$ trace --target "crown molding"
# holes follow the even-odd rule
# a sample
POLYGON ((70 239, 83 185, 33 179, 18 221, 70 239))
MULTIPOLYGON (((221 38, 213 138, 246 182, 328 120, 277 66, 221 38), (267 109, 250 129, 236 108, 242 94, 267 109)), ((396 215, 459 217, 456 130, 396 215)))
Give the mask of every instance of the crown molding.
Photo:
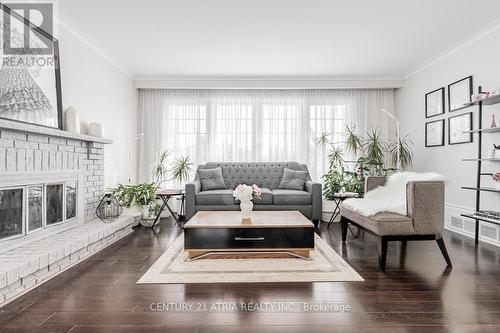
POLYGON ((435 56, 417 66, 404 77, 405 80, 428 68, 437 63, 442 61, 463 49, 496 31, 500 28, 500 19, 497 19, 482 29, 462 40, 451 47, 447 49, 435 56))
POLYGON ((404 78, 394 77, 369 77, 365 78, 347 77, 301 76, 204 76, 200 77, 188 76, 172 76, 168 77, 153 78, 142 77, 134 78, 134 86, 139 89, 371 89, 382 89, 399 88, 403 86, 404 82, 404 78))

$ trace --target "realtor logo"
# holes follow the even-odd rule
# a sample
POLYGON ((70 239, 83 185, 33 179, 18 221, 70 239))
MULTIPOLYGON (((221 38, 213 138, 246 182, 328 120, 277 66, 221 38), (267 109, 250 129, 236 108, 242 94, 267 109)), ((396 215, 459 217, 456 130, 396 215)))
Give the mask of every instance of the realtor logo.
POLYGON ((3 51, 4 55, 49 55, 53 54, 53 3, 0 3, 3 8, 3 51))

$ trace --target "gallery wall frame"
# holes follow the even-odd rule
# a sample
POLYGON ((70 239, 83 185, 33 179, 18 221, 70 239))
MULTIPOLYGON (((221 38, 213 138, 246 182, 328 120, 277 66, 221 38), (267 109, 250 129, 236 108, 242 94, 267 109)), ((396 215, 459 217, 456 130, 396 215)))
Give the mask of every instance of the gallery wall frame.
POLYGON ((462 79, 456 81, 448 85, 448 108, 449 112, 453 112, 469 107, 471 102, 471 96, 473 93, 473 76, 469 76, 462 79))
POLYGON ((429 118, 444 114, 445 112, 445 89, 446 88, 442 87, 425 94, 425 118, 429 118))
POLYGON ((435 147, 444 146, 445 142, 445 120, 441 119, 425 123, 425 147, 435 147))

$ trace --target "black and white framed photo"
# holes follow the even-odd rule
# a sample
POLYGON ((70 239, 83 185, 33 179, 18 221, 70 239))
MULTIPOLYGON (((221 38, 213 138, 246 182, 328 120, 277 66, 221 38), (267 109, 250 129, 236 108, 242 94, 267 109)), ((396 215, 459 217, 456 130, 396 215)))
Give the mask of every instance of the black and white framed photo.
POLYGON ((431 147, 444 146, 445 137, 444 132, 445 134, 445 119, 429 122, 425 123, 425 147, 431 147))
POLYGON ((8 6, 0 3, 0 35, 3 39, 3 46, 0 50, 2 61, 0 65, 0 118, 54 128, 62 129, 62 102, 58 40, 52 36, 52 4, 45 4, 36 7, 48 9, 42 12, 44 22, 50 22, 48 32, 32 23, 18 13, 24 11, 16 9, 17 4, 13 3, 8 6))
POLYGON ((469 106, 468 104, 471 102, 471 96, 473 93, 473 80, 472 76, 470 76, 465 78, 448 85, 448 103, 449 111, 451 112, 459 110, 469 106))
POLYGON ((473 121, 472 112, 448 118, 448 142, 450 145, 457 144, 465 143, 469 143, 473 141, 473 136, 471 132, 473 125, 473 121))
POLYGON ((428 118, 436 116, 445 113, 445 98, 444 100, 445 88, 443 87, 430 92, 425 95, 425 117, 428 118))

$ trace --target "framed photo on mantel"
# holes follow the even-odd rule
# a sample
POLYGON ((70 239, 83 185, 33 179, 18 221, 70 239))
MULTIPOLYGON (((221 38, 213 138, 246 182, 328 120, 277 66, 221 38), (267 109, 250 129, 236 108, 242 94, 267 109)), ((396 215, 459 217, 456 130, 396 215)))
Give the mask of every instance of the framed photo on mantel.
POLYGON ((448 86, 448 103, 449 111, 451 112, 459 110, 468 107, 471 100, 471 96, 473 93, 473 80, 472 76, 468 76, 449 85, 448 86))
POLYGON ((425 117, 428 118, 436 116, 445 113, 445 99, 444 101, 445 88, 444 87, 437 89, 426 94, 425 95, 425 117))
POLYGON ((444 141, 445 119, 429 122, 425 123, 425 147, 431 147, 444 146, 444 141))
POLYGON ((52 3, 36 4, 41 14, 43 23, 41 27, 36 26, 18 13, 18 7, 27 5, 13 3, 8 6, 0 3, 0 36, 8 36, 7 40, 10 44, 5 44, 0 49, 0 56, 2 60, 0 67, 0 118, 42 126, 62 129, 62 100, 58 40, 52 36, 52 3), (20 31, 24 31, 23 35, 20 31))

